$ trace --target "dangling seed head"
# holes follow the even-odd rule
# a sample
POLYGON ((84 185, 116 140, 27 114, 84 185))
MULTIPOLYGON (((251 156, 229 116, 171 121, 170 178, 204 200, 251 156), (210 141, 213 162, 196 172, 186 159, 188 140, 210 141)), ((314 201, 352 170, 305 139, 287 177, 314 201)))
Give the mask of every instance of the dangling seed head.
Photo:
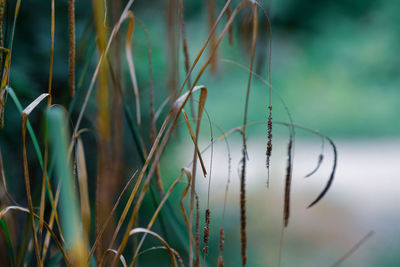
POLYGON ((206 224, 204 228, 204 234, 203 241, 205 245, 205 247, 203 249, 204 254, 206 255, 208 254, 208 250, 209 234, 210 216, 210 210, 208 209, 206 209, 205 214, 205 222, 206 224))

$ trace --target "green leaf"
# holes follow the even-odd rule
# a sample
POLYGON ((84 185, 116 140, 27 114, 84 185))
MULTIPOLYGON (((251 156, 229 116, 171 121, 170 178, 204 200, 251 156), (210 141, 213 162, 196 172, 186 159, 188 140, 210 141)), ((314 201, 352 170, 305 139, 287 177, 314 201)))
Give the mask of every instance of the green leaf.
POLYGON ((12 264, 12 266, 15 266, 15 256, 12 243, 10 236, 10 233, 6 222, 4 219, 0 218, 0 226, 6 238, 9 249, 10 257, 12 264))
MULTIPOLYGON (((27 129, 30 136, 32 140, 36 154, 38 158, 39 163, 43 171, 43 158, 38 141, 31 125, 28 118, 27 125, 27 129)), ((6 89, 16 106, 22 116, 23 108, 19 100, 14 91, 11 87, 7 86, 6 89)))
POLYGON ((54 107, 47 110, 48 127, 51 147, 52 156, 55 160, 55 174, 61 184, 60 198, 61 210, 61 227, 65 238, 66 244, 71 254, 78 254, 70 256, 78 261, 83 259, 80 258, 82 252, 83 244, 80 214, 78 207, 77 196, 75 189, 70 161, 68 158, 68 148, 67 127, 66 118, 63 110, 59 107, 54 107))

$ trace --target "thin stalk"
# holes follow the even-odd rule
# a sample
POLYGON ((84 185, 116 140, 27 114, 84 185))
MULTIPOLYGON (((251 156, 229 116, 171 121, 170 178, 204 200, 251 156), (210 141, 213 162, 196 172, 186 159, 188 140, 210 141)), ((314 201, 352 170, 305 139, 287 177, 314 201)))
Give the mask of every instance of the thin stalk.
POLYGON ((253 4, 253 23, 252 46, 250 64, 250 69, 248 82, 246 96, 243 127, 241 132, 242 134, 243 147, 242 152, 242 165, 240 183, 240 225, 241 247, 241 252, 242 266, 245 266, 247 262, 247 242, 246 219, 246 190, 245 188, 246 184, 245 180, 246 176, 246 163, 248 155, 247 154, 246 133, 247 115, 252 76, 252 72, 256 47, 256 43, 258 34, 258 12, 256 4, 253 4))
POLYGON ((68 0, 68 13, 69 35, 69 69, 68 76, 69 80, 70 96, 73 97, 75 93, 75 61, 76 53, 75 26, 75 0, 68 0))

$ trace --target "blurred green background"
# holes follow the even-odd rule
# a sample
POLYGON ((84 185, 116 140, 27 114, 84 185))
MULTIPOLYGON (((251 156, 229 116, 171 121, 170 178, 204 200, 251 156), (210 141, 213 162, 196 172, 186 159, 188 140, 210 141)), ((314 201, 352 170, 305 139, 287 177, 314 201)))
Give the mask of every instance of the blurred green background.
MULTIPOLYGON (((261 5, 270 13, 273 30, 272 59, 272 83, 287 103, 296 122, 335 136, 395 136, 399 134, 400 127, 396 120, 399 102, 398 49, 400 25, 397 0, 372 1, 303 1, 285 0, 281 1, 262 1, 261 5)), ((22 5, 15 36, 15 52, 13 56, 12 81, 21 98, 32 98, 47 87, 50 40, 50 7, 48 3, 25 0, 22 5)), ((226 63, 220 63, 218 75, 214 76, 207 75, 200 81, 210 87, 209 107, 218 122, 227 127, 236 126, 243 110, 238 109, 228 112, 233 116, 225 116, 232 102, 220 100, 224 97, 244 99, 244 90, 235 89, 247 83, 247 73, 226 63)), ((135 15, 143 21, 148 29, 152 44, 155 85, 159 102, 166 96, 166 46, 165 1, 137 1, 134 5, 135 15)), ((66 1, 58 1, 56 5, 55 73, 54 74, 56 101, 65 102, 67 82, 67 36, 66 1)), ((195 57, 208 32, 205 4, 201 1, 184 1, 185 15, 191 60, 195 57)), ((142 99, 147 99, 148 68, 147 59, 147 43, 140 25, 137 25, 133 45, 137 73, 142 89, 142 99)), ((228 47, 226 40, 222 43, 221 58, 233 60, 247 66, 249 62, 240 34, 239 23, 235 23, 234 46, 228 47)), ((250 117, 254 120, 265 120, 266 87, 255 80, 251 94, 250 117)), ((77 27, 77 39, 82 41, 84 28, 90 21, 91 2, 79 0, 76 4, 77 27)), ((266 25, 263 19, 258 44, 257 72, 266 79, 267 47, 269 41, 265 39, 266 25)), ((277 104, 273 114, 278 118, 286 119, 275 96, 273 102, 277 104)), ((218 1, 217 11, 222 8, 223 1, 218 1)))

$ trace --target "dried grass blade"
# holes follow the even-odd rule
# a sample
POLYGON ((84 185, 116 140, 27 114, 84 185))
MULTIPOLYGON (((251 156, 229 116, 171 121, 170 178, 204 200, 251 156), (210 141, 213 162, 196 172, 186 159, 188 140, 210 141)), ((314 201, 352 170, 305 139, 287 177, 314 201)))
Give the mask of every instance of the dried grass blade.
POLYGON ((46 181, 48 178, 47 172, 47 168, 48 154, 47 147, 46 145, 44 152, 45 155, 44 160, 44 166, 42 180, 41 191, 39 213, 40 218, 39 222, 39 226, 38 231, 39 235, 41 235, 43 229, 43 225, 45 209, 45 199, 46 193, 45 195, 46 185, 46 181))
MULTIPOLYGON (((98 155, 97 165, 98 171, 96 178, 95 209, 95 235, 98 235, 99 231, 103 224, 111 209, 111 203, 115 188, 110 181, 115 181, 108 178, 111 174, 110 169, 110 163, 111 151, 110 147, 112 131, 111 106, 111 93, 109 89, 109 81, 110 61, 107 54, 104 62, 99 69, 99 79, 97 83, 97 88, 96 97, 97 103, 96 126, 99 138, 97 143, 98 155)), ((107 1, 100 1, 92 0, 93 14, 93 19, 97 42, 97 49, 102 56, 105 53, 107 41, 108 30, 105 23, 106 19, 106 14, 105 10, 107 5, 107 1)), ((101 259, 101 255, 105 250, 107 241, 110 237, 106 234, 96 256, 98 263, 101 259)))
POLYGON ((34 219, 33 215, 33 203, 31 193, 29 173, 29 169, 27 156, 26 145, 26 137, 27 119, 30 114, 37 106, 43 100, 50 95, 45 93, 41 95, 23 110, 22 115, 22 138, 23 156, 24 174, 25 186, 27 197, 29 210, 31 215, 31 222, 34 244, 36 257, 38 266, 43 266, 43 262, 41 260, 40 253, 40 249, 38 239, 36 232, 36 228, 34 219))
MULTIPOLYGON (((56 193, 56 194, 53 198, 53 193, 52 191, 50 182, 47 175, 46 179, 47 187, 49 195, 50 205, 51 203, 52 210, 49 221, 49 223, 48 223, 51 229, 53 226, 55 220, 56 223, 60 234, 60 238, 64 243, 65 241, 59 220, 57 208, 59 198, 60 190, 60 186, 59 184, 56 193)), ((44 262, 49 247, 50 241, 50 234, 51 233, 47 232, 44 240, 42 254, 42 259, 44 262)))
POLYGON ((371 230, 358 242, 344 255, 334 264, 333 263, 332 267, 336 267, 340 266, 343 262, 355 252, 370 238, 374 235, 374 231, 372 230, 371 230))
MULTIPOLYGON (((191 170, 187 168, 183 168, 182 171, 186 174, 188 182, 187 181, 187 185, 184 190, 181 196, 180 203, 180 208, 182 215, 183 215, 186 226, 188 229, 189 231, 189 223, 185 210, 183 202, 187 195, 188 194, 191 183, 191 170)), ((188 239, 193 240, 193 236, 188 239)))
MULTIPOLYGON (((187 39, 186 34, 186 28, 184 19, 183 14, 183 10, 182 12, 182 21, 181 19, 182 27, 181 25, 182 33, 182 45, 184 57, 184 63, 186 74, 187 76, 188 74, 188 78, 187 85, 189 91, 191 87, 191 81, 189 72, 190 70, 190 65, 189 61, 190 61, 189 51, 187 39)), ((193 97, 190 97, 190 105, 192 117, 196 117, 195 111, 194 108, 193 97)), ((183 0, 179 0, 181 1, 183 0)))
MULTIPOLYGON (((192 177, 191 189, 190 200, 190 205, 189 224, 190 226, 189 231, 192 231, 193 215, 194 200, 195 194, 196 177, 197 157, 196 148, 198 144, 198 139, 201 121, 207 96, 207 90, 204 86, 195 87, 201 89, 200 99, 199 104, 196 121, 196 132, 194 141, 195 145, 193 154, 192 177)), ((199 234, 198 230, 199 220, 199 216, 196 216, 196 240, 195 245, 196 257, 196 261, 195 263, 198 267, 200 263, 200 255, 199 234)), ((189 251, 192 254, 191 244, 190 242, 189 251)), ((185 94, 189 95, 190 91, 185 94)), ((183 100, 187 100, 186 96, 183 100)), ((190 264, 192 261, 190 259, 190 264)), ((205 165, 203 164, 202 168, 205 165)), ((183 107, 181 110, 183 111, 183 107)), ((188 234, 191 235, 191 233, 188 234)))
POLYGON ((199 158, 200 163, 202 168, 203 174, 205 176, 207 175, 207 171, 202 157, 201 154, 200 149, 199 151, 198 145, 191 126, 187 115, 184 109, 182 109, 182 113, 184 116, 186 124, 190 134, 192 140, 194 144, 197 155, 199 158))
MULTIPOLYGON (((69 265, 69 260, 67 254, 64 249, 60 241, 52 230, 50 226, 45 222, 44 223, 44 227, 48 230, 63 256, 66 264, 69 265)), ((28 214, 37 219, 39 219, 39 217, 37 214, 33 213, 32 213, 27 209, 19 206, 7 206, 0 211, 0 218, 1 218, 7 214, 9 210, 15 210, 23 212, 28 214)))
MULTIPOLYGON (((150 230, 142 228, 134 228, 136 229, 132 229, 129 233, 129 236, 134 235, 140 233, 144 233, 152 235, 154 237, 160 241, 166 247, 171 259, 171 261, 174 267, 177 267, 177 263, 176 260, 175 255, 168 243, 160 236, 156 233, 150 230)), ((117 255, 120 254, 119 252, 117 255)))
POLYGON ((77 174, 79 187, 81 216, 82 220, 83 235, 86 248, 89 244, 90 232, 90 228, 91 216, 89 196, 88 188, 87 173, 85 157, 84 149, 81 137, 78 137, 76 150, 77 170, 77 174))
POLYGON ((169 98, 168 96, 166 99, 165 97, 165 99, 157 110, 154 117, 155 122, 157 122, 157 121, 159 118, 163 110, 168 103, 170 99, 169 98))
MULTIPOLYGON (((194 240, 193 232, 186 213, 183 202, 187 195, 189 191, 189 189, 191 185, 191 170, 187 168, 183 168, 182 171, 186 174, 188 182, 187 181, 187 185, 184 190, 181 197, 180 202, 180 208, 182 215, 183 215, 186 227, 188 229, 189 237, 189 244, 193 244, 195 243, 195 238, 194 240)), ((192 245, 190 245, 191 248, 192 245)))
POLYGON ((90 260, 98 245, 104 232, 116 209, 121 200, 123 195, 128 188, 137 173, 137 171, 134 172, 134 173, 126 184, 122 191, 121 192, 116 202, 115 203, 110 215, 105 222, 101 230, 98 235, 97 235, 94 243, 88 257, 87 264, 89 264, 90 260))
POLYGON ((24 117, 28 117, 30 114, 42 100, 49 96, 49 94, 45 93, 43 93, 30 104, 23 110, 22 115, 24 117))
POLYGON ((3 76, 1 78, 0 98, 0 128, 1 130, 4 126, 4 109, 6 97, 6 93, 7 93, 6 87, 9 75, 10 60, 11 54, 10 50, 2 47, 0 47, 0 53, 3 54, 3 50, 4 51, 6 55, 4 64, 4 68, 2 71, 3 76))
MULTIPOLYGON (((107 249, 104 254, 100 263, 99 264, 100 267, 104 265, 103 263, 108 253, 112 253, 117 254, 118 252, 116 250, 112 249, 107 249)), ((120 255, 120 261, 123 266, 123 267, 127 267, 127 264, 124 256, 122 255, 120 255)))
MULTIPOLYGON (((212 73, 216 73, 217 69, 217 47, 216 45, 215 30, 211 36, 209 50, 212 51, 213 55, 212 54, 210 65, 211 63, 211 71, 212 73)), ((208 24, 211 32, 215 19, 215 0, 206 0, 207 13, 208 17, 208 24)))
POLYGON ((130 77, 133 85, 134 93, 136 101, 136 108, 137 122, 140 127, 141 123, 141 117, 140 106, 139 91, 137 81, 134 64, 131 48, 131 44, 133 36, 135 26, 134 17, 133 13, 130 10, 126 15, 126 19, 128 19, 128 24, 126 34, 126 40, 125 45, 126 57, 128 64, 130 77))
MULTIPOLYGON (((175 179, 175 180, 167 192, 158 206, 156 210, 153 214, 153 215, 146 228, 148 230, 150 230, 154 223, 158 215, 163 207, 165 203, 169 197, 172 191, 181 179, 183 175, 184 172, 182 168, 180 175, 175 179)), ((133 256, 132 265, 135 260, 140 249, 143 243, 145 238, 146 238, 147 234, 145 233, 139 243, 133 256)))

